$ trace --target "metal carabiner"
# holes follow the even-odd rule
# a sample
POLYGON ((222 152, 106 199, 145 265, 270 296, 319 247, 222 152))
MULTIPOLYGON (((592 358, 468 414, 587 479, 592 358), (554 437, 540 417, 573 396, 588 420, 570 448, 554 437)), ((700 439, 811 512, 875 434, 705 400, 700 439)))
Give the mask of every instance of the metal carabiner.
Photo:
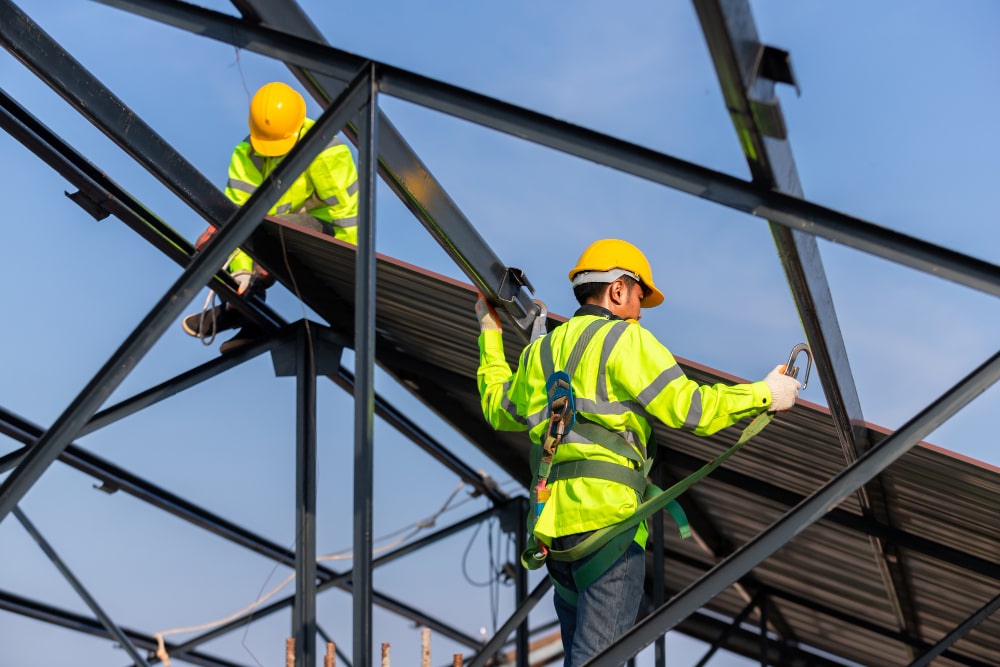
POLYGON ((793 347, 788 360, 785 366, 785 374, 789 376, 797 379, 799 367, 794 365, 796 359, 800 353, 805 353, 807 358, 807 363, 804 377, 801 381, 801 385, 800 390, 804 390, 807 385, 812 363, 812 355, 810 347, 805 343, 800 343, 793 347))

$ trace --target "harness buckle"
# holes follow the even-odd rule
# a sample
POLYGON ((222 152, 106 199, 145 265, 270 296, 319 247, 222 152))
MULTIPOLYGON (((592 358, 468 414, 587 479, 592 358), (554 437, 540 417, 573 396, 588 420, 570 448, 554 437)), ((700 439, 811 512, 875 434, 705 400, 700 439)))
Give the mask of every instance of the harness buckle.
POLYGON ((564 371, 556 371, 551 374, 546 382, 546 390, 548 395, 549 411, 549 422, 546 435, 550 438, 554 438, 557 442, 567 432, 572 429, 575 422, 575 405, 570 376, 564 371))

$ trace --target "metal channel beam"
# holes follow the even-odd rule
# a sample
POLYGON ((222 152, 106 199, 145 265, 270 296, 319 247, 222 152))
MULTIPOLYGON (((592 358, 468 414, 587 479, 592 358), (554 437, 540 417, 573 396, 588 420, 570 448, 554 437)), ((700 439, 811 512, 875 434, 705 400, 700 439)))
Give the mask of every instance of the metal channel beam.
MULTIPOLYGON (((717 562, 722 560, 734 552, 737 547, 725 537, 695 498, 689 495, 685 500, 685 511, 696 543, 717 562)), ((759 600, 760 604, 750 606, 751 610, 755 608, 766 614, 773 629, 786 641, 798 641, 793 627, 785 618, 780 609, 776 608, 767 597, 759 600)), ((760 598, 760 592, 765 587, 753 573, 749 573, 733 585, 745 602, 749 603, 760 598)), ((665 458, 653 466, 665 481, 661 488, 667 489, 686 475, 677 475, 670 471, 665 458)), ((652 518, 655 527, 662 531, 664 519, 673 525, 673 520, 664 512, 652 518)), ((655 553, 659 558, 663 557, 662 550, 655 553)), ((672 464, 675 458, 672 452, 669 458, 672 464)))
MULTIPOLYGON (((108 490, 120 490, 188 522, 261 555, 290 567, 295 567, 295 553, 141 478, 74 445, 69 445, 60 456, 60 460, 82 472, 101 480, 108 490)), ((434 629, 438 632, 470 647, 480 646, 480 640, 462 633, 434 618, 381 593, 374 592, 374 600, 379 606, 434 629)), ((33 442, 32 433, 40 434, 42 429, 0 408, 0 426, 9 436, 19 435, 26 444, 33 442)), ((343 574, 319 565, 317 573, 318 579, 349 591, 351 574, 343 574)))
MULTIPOLYGON (((373 560, 373 567, 375 568, 398 559, 415 551, 461 531, 493 516, 498 510, 493 508, 467 518, 416 541, 398 548, 373 560)), ((249 619, 260 619, 290 606, 294 601, 293 595, 256 609, 178 645, 179 649, 186 650, 245 626, 249 619)), ((317 591, 321 592, 330 588, 350 581, 353 577, 353 571, 348 571, 318 585, 317 591)), ((476 648, 482 643, 471 637, 465 638, 475 643, 466 643, 465 639, 455 638, 447 630, 442 633, 471 648, 476 648)), ((438 629, 434 626, 427 625, 432 629, 438 629)))
POLYGON ((550 577, 545 577, 515 610, 507 620, 490 640, 486 643, 469 663, 469 667, 483 667, 490 662, 505 644, 510 634, 526 620, 530 612, 546 594, 552 585, 550 577))
POLYGON ((211 224, 217 225, 228 219, 236 208, 211 181, 198 172, 195 168, 67 53, 24 13, 9 0, 0 0, 0 36, 3 46, 111 139, 180 198, 189 202, 193 209, 211 224))
POLYGON ((136 666, 149 667, 147 663, 127 636, 113 621, 87 589, 19 507, 15 507, 13 511, 14 515, 54 565, 96 616, 109 635, 115 639, 129 655, 136 666))
POLYGON ((870 450, 801 503, 725 560, 634 627, 617 642, 587 663, 588 667, 611 667, 622 663, 705 604, 808 527, 907 452, 927 435, 1000 379, 1000 351, 895 432, 870 450))
MULTIPOLYGON (((780 106, 774 91, 776 78, 790 73, 790 67, 779 74, 768 71, 766 54, 773 53, 760 43, 748 0, 694 0, 695 6, 721 86, 725 100, 755 183, 798 197, 803 195, 790 145, 781 130, 784 126, 780 106)), ((862 409, 816 239, 806 233, 771 223, 772 232, 822 383, 847 464, 851 463, 870 447, 862 409)), ((899 550, 871 536, 872 555, 886 589, 887 598, 901 628, 915 637, 920 637, 919 620, 909 580, 899 550)), ((858 491, 859 502, 864 513, 885 524, 892 524, 886 491, 877 477, 858 491)))
MULTIPOLYGON (((820 519, 853 531, 878 537, 882 540, 976 574, 1000 581, 1000 562, 983 558, 962 550, 878 522, 850 511, 834 507, 820 519)), ((712 475, 712 480, 792 508, 805 501, 806 497, 778 486, 721 466, 712 475)), ((680 469, 693 472, 704 464, 703 459, 678 451, 671 451, 671 462, 680 469)))
MULTIPOLYGON (((1000 266, 886 228, 864 220, 738 178, 439 81, 377 62, 381 76, 380 92, 601 164, 773 222, 856 249, 995 296, 1000 296, 1000 266)), ((225 43, 283 60, 287 64, 308 70, 310 80, 331 79, 342 82, 364 59, 349 53, 271 29, 255 26, 223 14, 164 0, 97 0, 225 43)), ((410 187, 415 192, 424 192, 424 170, 395 172, 399 187, 410 187)), ((465 261, 458 264, 480 289, 490 289, 476 271, 480 263, 465 261)), ((385 119, 380 117, 384 134, 380 147, 383 166, 389 164, 386 155, 392 142, 385 119)), ((410 209, 422 200, 411 193, 410 209)), ((448 197, 433 187, 435 197, 448 197)), ((425 203, 437 210, 437 200, 425 203)), ((425 225, 443 221, 422 219, 425 225)), ((498 262, 493 273, 499 273, 502 267, 498 262)))
MULTIPOLYGON (((0 486, 0 520, 1 522, 88 420, 135 367, 149 349, 179 316, 201 286, 205 284, 224 262, 233 249, 242 245, 282 192, 283 184, 291 183, 341 129, 346 123, 357 88, 348 88, 343 96, 323 113, 311 131, 299 141, 289 154, 220 231, 202 249, 187 268, 69 406, 31 449, 20 464, 0 486)), ((0 3, 0 18, 6 13, 7 3, 0 3)), ((0 22, 0 31, 6 35, 7 24, 0 22)))
MULTIPOLYGON (((0 609, 58 626, 88 634, 103 639, 116 640, 98 620, 72 612, 36 602, 9 592, 0 590, 0 609)), ((186 662, 204 667, 248 667, 243 664, 217 658, 202 653, 184 650, 167 642, 166 647, 171 655, 186 662)), ((152 652, 156 650, 158 645, 156 638, 123 627, 122 630, 134 645, 152 652)))
MULTIPOLYGON (((0 126, 76 187, 78 191, 73 198, 78 202, 81 195, 90 203, 84 208, 92 215, 97 211, 113 215, 179 265, 187 266, 194 251, 193 245, 109 178, 106 173, 92 164, 4 92, 0 90, 0 126)), ((217 272, 209 286, 254 322, 263 327, 273 323, 284 324, 282 320, 257 297, 247 299, 238 297, 235 284, 226 272, 217 272)))
MULTIPOLYGON (((103 171, 94 166, 0 90, 0 125, 68 180, 118 217, 156 247, 180 264, 186 265, 194 248, 181 236, 152 214, 144 215, 136 212, 148 213, 144 206, 110 180, 103 171)), ((213 361, 97 413, 81 431, 81 435, 89 433, 232 367, 269 348, 254 346, 252 354, 242 350, 213 361)), ((383 398, 375 394, 376 414, 493 502, 503 502, 506 496, 484 482, 481 476, 383 398)), ((216 274, 212 287, 264 329, 284 325, 284 320, 258 299, 239 299, 228 277, 216 274)), ((341 367, 338 376, 330 378, 347 391, 353 391, 353 374, 341 367)), ((188 182, 196 179, 197 173, 176 180, 188 182)), ((430 368, 421 368, 417 371, 426 376, 430 374, 430 368)), ((195 207, 195 202, 185 196, 184 202, 195 207)), ((344 341, 345 346, 352 346, 353 342, 344 341)))
POLYGON ((727 636, 721 647, 730 652, 767 665, 779 665, 783 667, 857 667, 855 663, 849 663, 837 660, 835 656, 823 655, 811 652, 804 647, 785 644, 767 637, 765 653, 761 654, 761 638, 759 633, 740 628, 732 628, 730 624, 717 618, 704 614, 697 613, 691 615, 677 626, 678 630, 689 636, 710 644, 716 641, 725 633, 727 636))
POLYGON ((28 112, 0 88, 0 126, 62 176, 79 188, 78 194, 85 196, 91 207, 90 214, 113 214, 176 262, 185 266, 194 252, 193 246, 182 236, 167 226, 150 212, 141 208, 129 194, 115 184, 58 137, 36 118, 28 112))
POLYGON ((1000 608, 1000 595, 997 595, 976 611, 950 632, 931 648, 911 663, 909 667, 926 667, 936 658, 943 655, 947 655, 947 649, 986 619, 1000 608))
MULTIPOLYGON (((491 249, 381 110, 377 110, 377 123, 379 130, 378 169, 387 184, 481 292, 504 305, 518 326, 517 330, 526 342, 533 321, 539 310, 517 280, 522 275, 518 270, 509 271, 491 249)), ((326 44, 325 38, 293 0, 232 0, 233 5, 242 13, 248 24, 254 21, 319 44, 326 44)), ((286 61, 293 73, 324 106, 337 96, 344 84, 343 78, 308 66, 302 67, 286 61)), ((361 141, 355 129, 351 127, 344 131, 360 148, 361 141)))
MULTIPOLYGON (((870 621, 817 602, 812 597, 805 597, 781 590, 768 587, 767 592, 768 597, 787 602, 819 614, 842 622, 857 630, 861 630, 884 637, 920 651, 928 651, 933 647, 927 642, 909 636, 895 628, 887 628, 870 621)), ((941 655, 960 664, 970 667, 993 667, 968 656, 945 650, 941 655)), ((691 568, 705 572, 709 571, 713 565, 681 554, 674 554, 673 559, 679 563, 691 568)))

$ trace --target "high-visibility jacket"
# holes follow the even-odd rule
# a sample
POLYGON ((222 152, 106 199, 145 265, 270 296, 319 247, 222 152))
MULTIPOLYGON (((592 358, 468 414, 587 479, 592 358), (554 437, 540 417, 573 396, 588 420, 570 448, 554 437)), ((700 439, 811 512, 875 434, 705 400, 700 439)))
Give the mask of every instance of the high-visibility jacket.
MULTIPOLYGON (((763 411, 771 404, 771 393, 764 381, 734 385, 700 385, 687 377, 667 348, 636 322, 621 321, 603 308, 585 305, 567 322, 529 344, 521 354, 517 371, 513 374, 505 358, 501 332, 486 331, 479 336, 480 356, 478 382, 484 416, 494 429, 508 431, 528 430, 532 442, 539 448, 547 427, 547 395, 541 348, 550 344, 555 370, 563 369, 578 338, 589 324, 602 317, 609 320, 587 345, 571 379, 577 418, 593 422, 623 437, 644 460, 651 433, 650 417, 655 417, 669 426, 706 436, 763 411)), ((581 477, 552 481, 550 496, 534 526, 534 535, 550 546, 552 538, 595 530, 623 521, 634 513, 640 500, 631 486, 603 479, 581 477)), ((632 461, 570 430, 559 444, 552 464, 581 459, 603 461, 636 468, 632 461)), ((643 523, 635 537, 643 548, 649 532, 643 523)))
MULTIPOLYGON (((285 213, 307 213, 329 225, 329 230, 334 237, 353 244, 357 244, 358 178, 356 166, 349 147, 336 137, 296 179, 269 211, 267 215, 279 215, 285 213)), ((238 205, 243 205, 264 180, 281 162, 284 156, 274 157, 263 156, 253 150, 248 136, 237 145, 232 154, 225 193, 229 199, 238 205)), ((237 251, 228 264, 230 272, 252 269, 252 259, 241 251, 237 251)), ((306 117, 300 135, 312 127, 314 121, 306 117)))

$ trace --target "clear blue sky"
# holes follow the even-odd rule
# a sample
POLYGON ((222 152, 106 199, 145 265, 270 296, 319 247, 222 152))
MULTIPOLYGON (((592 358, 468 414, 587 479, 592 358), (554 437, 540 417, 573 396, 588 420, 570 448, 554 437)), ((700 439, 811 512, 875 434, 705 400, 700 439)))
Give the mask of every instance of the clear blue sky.
MULTIPOLYGON (((1000 171, 1000 139, 995 118, 1000 102, 1000 8, 992 1, 828 4, 784 1, 752 3, 761 40, 790 52, 802 92, 778 88, 805 197, 838 210, 994 263, 1000 262, 994 179, 1000 171)), ((612 235, 643 247, 667 301, 642 319, 676 355, 752 380, 761 378, 804 336, 765 221, 383 96, 383 109, 503 261, 524 269, 551 311, 568 315, 574 307, 565 272, 589 241, 612 235)), ((560 3, 473 3, 451 0, 342 4, 317 0, 300 3, 331 44, 744 178, 748 176, 693 10, 688 2, 560 3)), ((0 134, 7 206, 0 255, 8 280, 2 296, 7 325, 0 328, 0 405, 46 428, 56 419, 176 279, 180 270, 113 217, 97 223, 63 195, 70 185, 8 135, 0 134)), ((21 507, 117 623, 148 633, 211 622, 245 607, 289 572, 127 497, 96 492, 91 479, 56 463, 24 498, 21 507)), ((293 545, 294 384, 262 358, 77 442, 100 455, 280 544, 293 545), (212 418, 221 401, 244 414, 243 422, 212 418)), ((100 5, 68 0, 20 0, 17 4, 220 188, 231 148, 244 134, 248 97, 270 79, 295 83, 283 65, 100 5)), ((826 241, 819 243, 867 421, 894 430, 994 352, 1000 341, 1000 309, 994 298, 826 241)), ((453 538, 423 557, 376 571, 374 585, 475 635, 494 626, 489 589, 469 587, 462 577, 463 554, 470 543, 467 572, 477 582, 488 578, 486 529, 453 538)), ((1 52, 0 86, 169 224, 193 241, 205 224, 6 52, 1 52)), ((435 513, 458 481, 382 424, 377 424, 376 536, 386 535, 435 513)), ((320 553, 350 548, 352 404, 342 390, 320 383, 320 553)), ((0 616, 0 664, 128 664, 127 655, 110 644, 5 613, 0 616)), ((90 613, 11 515, 0 526, 0 588, 81 613, 90 613)), ((383 185, 377 204, 377 251, 461 279, 461 273, 383 185)), ((928 439, 937 445, 995 466, 1000 463, 993 436, 1000 394, 994 387, 928 439)), ((147 355, 111 400, 119 400, 212 358, 218 352, 184 335, 177 324, 147 355)), ((290 616, 278 614, 202 648, 242 663, 279 664, 290 616)), ((506 483, 498 468, 382 375, 376 387, 447 446, 506 483)), ((416 661, 420 631, 376 608, 374 640, 392 642, 394 661, 416 661)), ((319 622, 350 653, 350 598, 334 591, 319 597, 319 622)), ((670 635, 671 665, 693 664, 705 646, 670 635)), ((288 321, 302 318, 303 307, 277 288, 268 299, 288 321)), ((445 664, 460 647, 435 636, 434 664, 445 664)), ((443 516, 439 525, 486 507, 478 498, 443 516)), ((512 589, 502 587, 496 619, 511 612, 512 589)), ((711 664, 727 667, 754 663, 718 655, 711 664)), ((818 381, 802 397, 824 404, 818 381)), ((222 1, 201 4, 232 13, 222 1)), ((0 441, 0 456, 18 447, 0 441)), ((552 616, 545 601, 538 622, 552 616)))

